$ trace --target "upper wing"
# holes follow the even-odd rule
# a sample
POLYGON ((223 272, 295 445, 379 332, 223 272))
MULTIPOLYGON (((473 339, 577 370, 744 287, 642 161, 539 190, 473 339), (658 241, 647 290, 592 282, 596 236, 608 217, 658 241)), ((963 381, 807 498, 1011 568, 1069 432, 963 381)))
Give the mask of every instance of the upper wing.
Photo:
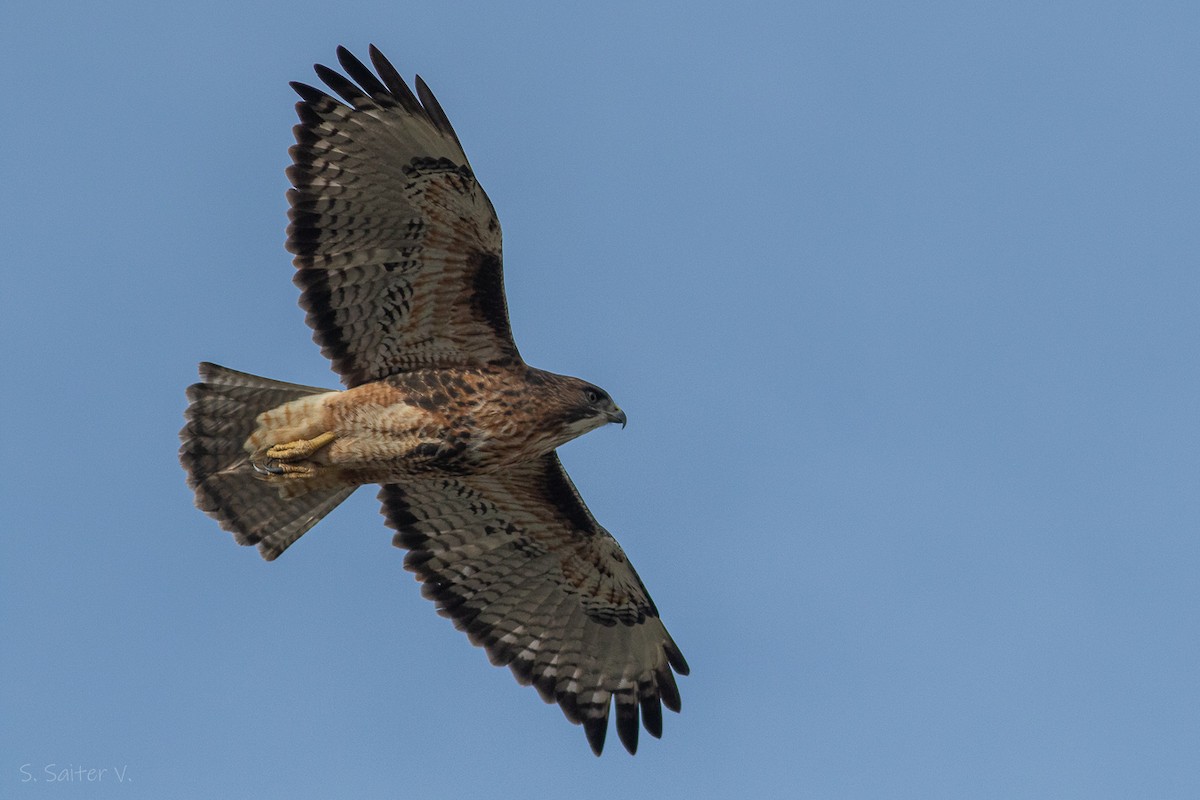
POLYGON ((308 85, 291 84, 303 100, 297 104, 296 145, 291 148, 288 247, 298 271, 295 278, 314 338, 348 387, 414 368, 520 361, 512 336, 503 288, 500 226, 489 199, 476 181, 458 139, 440 105, 418 76, 416 97, 390 63, 372 46, 369 53, 378 77, 344 48, 338 47, 338 61, 358 85, 325 66, 315 66, 318 76, 350 106, 308 85))
POLYGON ((545 701, 558 701, 569 721, 582 723, 593 751, 599 755, 604 744, 611 697, 616 699, 617 733, 631 754, 637 748, 639 705, 645 729, 655 737, 661 736, 661 705, 679 712, 680 700, 672 670, 686 676, 688 665, 659 618, 655 605, 618 544, 587 510, 554 452, 539 460, 498 474, 430 479, 403 486, 385 485, 379 494, 389 526, 397 530, 395 545, 410 549, 404 565, 424 583, 422 592, 476 644, 485 647, 493 664, 509 666, 521 684, 534 684, 545 701))

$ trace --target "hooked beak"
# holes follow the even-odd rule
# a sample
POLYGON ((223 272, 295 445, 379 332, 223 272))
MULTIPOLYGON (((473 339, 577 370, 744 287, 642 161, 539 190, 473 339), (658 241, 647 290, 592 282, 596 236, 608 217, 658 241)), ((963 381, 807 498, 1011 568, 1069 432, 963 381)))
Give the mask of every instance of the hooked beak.
POLYGON ((614 410, 606 413, 607 422, 619 423, 623 429, 627 423, 627 418, 625 412, 618 408, 614 408, 614 410))

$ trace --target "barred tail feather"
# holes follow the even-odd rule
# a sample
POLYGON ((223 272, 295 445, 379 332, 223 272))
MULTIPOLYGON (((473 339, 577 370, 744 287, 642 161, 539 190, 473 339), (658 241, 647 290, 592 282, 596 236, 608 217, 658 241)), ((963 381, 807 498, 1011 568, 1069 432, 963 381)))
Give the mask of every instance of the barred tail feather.
POLYGON ((255 429, 258 414, 297 398, 330 390, 277 381, 240 372, 206 362, 200 364, 200 381, 187 389, 189 404, 185 413, 186 423, 181 432, 180 458, 199 509, 211 516, 242 545, 257 545, 264 558, 271 561, 353 492, 355 487, 319 489, 295 497, 283 498, 278 489, 258 478, 242 445, 255 429))

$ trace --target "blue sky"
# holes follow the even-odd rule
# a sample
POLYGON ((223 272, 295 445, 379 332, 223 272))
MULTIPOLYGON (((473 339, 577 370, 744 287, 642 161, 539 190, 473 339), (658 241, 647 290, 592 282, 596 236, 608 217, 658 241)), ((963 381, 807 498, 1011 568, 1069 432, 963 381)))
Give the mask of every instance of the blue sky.
POLYGON ((0 129, 5 175, 0 221, 5 253, 0 459, 0 795, 15 797, 515 797, 1194 797, 1200 789, 1200 480, 1197 336, 1200 181, 1200 11, 1191 3, 608 3, 114 3, 19 3, 0 28, 0 65, 9 80, 0 129), (362 55, 371 41, 437 91, 504 223, 507 286, 516 339, 530 363, 597 382, 630 414, 627 430, 603 429, 563 448, 563 459, 596 516, 623 542, 694 670, 680 681, 684 709, 631 759, 615 743, 596 760, 578 729, 487 660, 421 597, 366 488, 273 563, 265 563, 194 509, 176 455, 186 387, 201 359, 297 383, 338 385, 305 328, 282 243, 294 81, 344 44, 362 55), (65 787, 44 770, 108 769, 65 787))

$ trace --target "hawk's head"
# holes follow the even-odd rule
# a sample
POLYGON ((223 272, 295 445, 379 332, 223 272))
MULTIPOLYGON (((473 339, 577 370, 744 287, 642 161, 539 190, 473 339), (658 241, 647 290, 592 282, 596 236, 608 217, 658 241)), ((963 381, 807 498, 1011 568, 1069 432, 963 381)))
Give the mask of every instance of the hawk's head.
POLYGON ((611 422, 626 425, 627 416, 613 401, 607 392, 591 383, 576 378, 548 373, 542 373, 534 377, 532 382, 542 384, 537 387, 536 396, 547 404, 545 408, 546 420, 559 430, 556 436, 560 444, 575 438, 611 422))
POLYGON ((578 380, 581 403, 577 401, 573 409, 573 413, 578 420, 591 420, 596 423, 588 426, 584 432, 601 426, 607 423, 620 423, 623 429, 627 422, 626 414, 621 410, 604 390, 592 384, 578 380))

